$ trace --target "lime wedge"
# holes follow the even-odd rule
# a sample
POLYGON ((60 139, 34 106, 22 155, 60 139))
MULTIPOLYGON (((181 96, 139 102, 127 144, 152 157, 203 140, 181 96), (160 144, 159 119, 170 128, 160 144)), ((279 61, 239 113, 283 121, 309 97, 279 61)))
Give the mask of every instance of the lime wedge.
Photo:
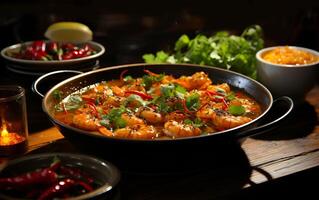
POLYGON ((45 33, 45 37, 53 41, 61 42, 82 43, 87 42, 92 40, 92 36, 93 34, 89 27, 81 23, 75 22, 58 22, 53 24, 48 27, 45 33))

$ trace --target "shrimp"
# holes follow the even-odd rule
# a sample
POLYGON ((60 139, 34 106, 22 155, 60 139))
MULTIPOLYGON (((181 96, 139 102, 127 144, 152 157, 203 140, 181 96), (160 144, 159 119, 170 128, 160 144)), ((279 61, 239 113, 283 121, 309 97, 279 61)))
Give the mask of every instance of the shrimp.
POLYGON ((213 85, 209 85, 207 88, 207 90, 212 91, 219 92, 217 91, 222 91, 226 93, 229 93, 231 91, 230 86, 226 83, 221 83, 223 84, 213 85))
POLYGON ((166 122, 172 120, 179 122, 183 121, 186 117, 186 115, 184 113, 175 111, 176 112, 167 113, 165 116, 165 117, 164 121, 166 122))
POLYGON ((92 131, 96 131, 100 127, 99 120, 91 115, 87 113, 82 113, 78 114, 75 114, 72 121, 72 124, 77 127, 85 130, 92 131))
POLYGON ((216 111, 212 118, 213 122, 213 123, 218 130, 223 130, 233 128, 244 124, 251 121, 252 119, 248 117, 244 116, 236 116, 230 115, 218 114, 216 111))
POLYGON ((108 107, 113 107, 111 106, 118 107, 119 107, 124 100, 124 97, 114 96, 107 96, 104 102, 103 101, 103 105, 107 106, 108 107))
POLYGON ((204 107, 206 108, 201 110, 196 113, 197 117, 206 121, 211 121, 215 128, 219 130, 223 130, 233 128, 239 126, 248 122, 252 120, 252 119, 246 116, 234 116, 219 108, 214 108, 204 107))
POLYGON ((87 91, 81 95, 82 99, 88 101, 96 101, 94 100, 100 97, 104 98, 106 96, 113 95, 113 93, 111 89, 106 85, 101 84, 87 91))
POLYGON ((153 124, 157 124, 162 122, 163 120, 163 118, 161 114, 154 111, 155 110, 149 109, 143 109, 140 113, 139 115, 148 122, 153 124))
POLYGON ((111 86, 111 89, 114 94, 118 96, 123 97, 125 96, 125 91, 119 87, 115 85, 116 86, 111 86))
POLYGON ((164 124, 164 128, 163 131, 165 134, 174 138, 185 137, 196 136, 200 135, 201 131, 200 129, 189 124, 186 124, 172 120, 170 120, 164 124))
POLYGON ((131 139, 153 139, 159 136, 158 132, 156 130, 152 125, 149 126, 145 125, 137 124, 132 126, 118 129, 114 131, 113 136, 114 134, 114 137, 124 138, 131 139))
POLYGON ((98 127, 98 131, 102 134, 109 137, 113 137, 114 135, 112 131, 103 126, 102 125, 99 129, 98 127))
POLYGON ((174 82, 179 84, 185 88, 189 91, 197 88, 198 89, 203 90, 207 89, 208 86, 212 84, 212 82, 208 76, 208 75, 203 72, 198 72, 190 76, 183 76, 173 81, 174 82))
POLYGON ((146 123, 142 120, 144 119, 141 119, 135 116, 135 115, 125 113, 121 115, 121 118, 126 122, 126 126, 127 126, 131 127, 129 126, 139 125, 143 125, 146 123))
POLYGON ((124 85, 121 89, 125 91, 130 90, 134 90, 138 91, 143 92, 145 93, 146 91, 142 84, 142 79, 140 78, 136 79, 132 82, 132 83, 124 85))

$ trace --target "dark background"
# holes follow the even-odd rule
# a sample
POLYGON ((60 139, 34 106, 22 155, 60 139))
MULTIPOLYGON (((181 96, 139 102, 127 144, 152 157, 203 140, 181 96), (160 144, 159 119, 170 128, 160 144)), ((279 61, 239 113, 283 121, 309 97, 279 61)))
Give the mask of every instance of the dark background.
POLYGON ((246 0, 235 1, 221 0, 217 1, 207 0, 187 0, 183 1, 165 0, 158 1, 144 0, 107 0, 103 1, 85 0, 60 0, 56 1, 50 0, 2 0, 0 4, 0 48, 22 41, 44 39, 44 32, 49 25, 58 21, 77 21, 88 25, 94 33, 94 40, 103 44, 106 48, 106 53, 101 60, 103 65, 107 66, 115 64, 122 64, 142 61, 141 56, 145 53, 155 52, 160 49, 169 49, 181 34, 186 33, 192 36, 198 33, 203 33, 208 35, 220 30, 227 30, 235 34, 240 34, 248 25, 259 24, 264 29, 265 46, 278 45, 297 45, 319 50, 319 1, 311 0, 285 1, 273 0, 262 1, 246 0))

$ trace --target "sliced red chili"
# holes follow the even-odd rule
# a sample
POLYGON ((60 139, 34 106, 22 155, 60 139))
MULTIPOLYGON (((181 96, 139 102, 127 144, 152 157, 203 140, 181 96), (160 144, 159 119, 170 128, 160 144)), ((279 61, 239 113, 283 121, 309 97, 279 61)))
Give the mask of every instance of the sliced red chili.
POLYGON ((186 104, 186 100, 184 99, 182 100, 181 100, 183 107, 184 111, 188 113, 193 113, 197 111, 190 111, 187 106, 186 104))
POLYGON ((95 105, 93 102, 87 101, 86 104, 90 107, 93 112, 94 116, 99 117, 99 114, 95 105))
POLYGON ((68 112, 65 106, 65 103, 61 103, 62 107, 63 110, 65 114, 68 114, 68 112))
POLYGON ((224 111, 225 110, 228 109, 228 105, 225 99, 226 98, 222 98, 222 101, 224 105, 223 106, 224 111))
POLYGON ((139 96, 143 99, 145 100, 149 100, 153 99, 153 97, 145 93, 133 90, 129 90, 124 92, 127 94, 135 94, 139 96))

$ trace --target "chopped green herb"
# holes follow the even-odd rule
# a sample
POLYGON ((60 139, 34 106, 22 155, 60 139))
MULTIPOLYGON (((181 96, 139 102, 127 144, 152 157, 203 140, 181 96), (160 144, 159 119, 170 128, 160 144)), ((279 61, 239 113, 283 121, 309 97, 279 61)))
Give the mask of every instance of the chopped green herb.
POLYGON ((263 35, 261 27, 257 25, 253 25, 246 28, 240 36, 230 35, 226 32, 219 32, 209 37, 199 34, 195 38, 191 39, 186 35, 183 35, 176 41, 174 51, 170 53, 167 53, 163 51, 159 51, 155 54, 147 54, 143 55, 143 58, 146 63, 190 63, 204 65, 219 66, 219 67, 235 71, 249 76, 256 79, 256 60, 255 53, 263 47, 264 42, 262 37, 263 35))
POLYGON ((145 106, 149 103, 148 102, 143 100, 139 95, 131 94, 131 95, 127 97, 124 103, 124 105, 126 105, 131 102, 135 102, 137 103, 136 105, 137 107, 142 106, 144 107, 145 106))
POLYGON ((152 85, 153 84, 157 82, 159 82, 163 79, 165 75, 163 74, 159 74, 158 76, 144 75, 142 78, 142 86, 143 86, 147 89, 151 87, 152 85))
POLYGON ((234 92, 233 91, 229 93, 226 97, 226 99, 230 101, 235 99, 236 97, 234 92))
POLYGON ((192 93, 191 95, 186 98, 186 105, 189 110, 196 110, 200 107, 200 103, 199 98, 200 97, 198 93, 192 93))
POLYGON ((111 124, 115 127, 113 128, 122 128, 126 126, 126 121, 122 119, 121 115, 125 112, 126 112, 126 110, 124 106, 122 106, 118 108, 114 108, 105 116, 103 116, 104 119, 108 119, 109 120, 109 124, 111 124))
POLYGON ((195 118, 197 119, 193 119, 195 120, 193 121, 189 119, 185 119, 184 122, 186 124, 188 124, 198 128, 202 127, 204 124, 204 122, 198 118, 195 118))
POLYGON ((63 92, 57 89, 55 90, 54 90, 52 94, 53 94, 54 99, 58 100, 56 101, 61 101, 63 96, 63 92))
POLYGON ((126 76, 125 76, 123 80, 124 80, 124 82, 128 83, 133 81, 134 79, 133 80, 132 76, 128 76, 130 75, 126 76))
POLYGON ((237 116, 245 114, 246 110, 245 112, 245 107, 241 106, 234 105, 230 105, 228 109, 228 112, 233 115, 237 116))

